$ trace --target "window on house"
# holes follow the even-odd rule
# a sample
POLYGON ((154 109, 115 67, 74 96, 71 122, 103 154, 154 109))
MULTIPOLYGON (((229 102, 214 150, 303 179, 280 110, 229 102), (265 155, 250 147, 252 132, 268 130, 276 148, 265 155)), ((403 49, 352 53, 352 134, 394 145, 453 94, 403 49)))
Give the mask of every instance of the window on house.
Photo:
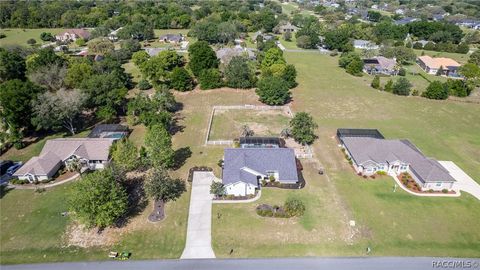
POLYGON ((442 186, 442 183, 441 182, 437 182, 436 185, 438 187, 442 186))

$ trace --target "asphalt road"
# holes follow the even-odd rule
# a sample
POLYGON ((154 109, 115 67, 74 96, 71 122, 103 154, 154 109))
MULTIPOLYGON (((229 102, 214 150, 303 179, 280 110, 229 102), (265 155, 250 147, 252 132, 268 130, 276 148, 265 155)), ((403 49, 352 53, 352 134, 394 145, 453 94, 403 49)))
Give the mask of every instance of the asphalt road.
POLYGON ((269 269, 280 270, 307 270, 311 269, 319 270, 323 269, 332 270, 348 270, 352 269, 359 270, 414 270, 437 269, 469 269, 471 270, 480 269, 480 259, 474 259, 440 258, 418 257, 369 257, 347 258, 336 257, 338 258, 292 258, 270 259, 199 259, 179 260, 119 261, 87 262, 73 263, 62 263, 19 265, 4 266, 0 267, 3 270, 66 270, 82 270, 86 269, 91 270, 104 270, 108 269, 123 270, 129 269, 142 270, 164 269, 181 270, 265 270, 269 269))

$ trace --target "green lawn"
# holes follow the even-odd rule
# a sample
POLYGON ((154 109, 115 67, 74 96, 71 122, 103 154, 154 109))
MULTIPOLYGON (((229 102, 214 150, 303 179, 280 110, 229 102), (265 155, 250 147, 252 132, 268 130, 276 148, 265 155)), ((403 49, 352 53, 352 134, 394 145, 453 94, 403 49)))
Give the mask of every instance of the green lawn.
POLYGON ((287 127, 290 119, 281 111, 277 110, 265 111, 243 110, 217 110, 213 118, 211 130, 209 136, 209 140, 230 140, 240 137, 242 126, 246 125, 255 132, 255 135, 262 136, 279 136, 282 130, 287 127))
POLYGON ((132 80, 134 83, 138 83, 142 78, 142 75, 138 67, 131 61, 130 61, 126 63, 121 66, 125 69, 125 72, 130 74, 132 76, 132 80))
POLYGON ((440 52, 424 50, 414 50, 418 57, 419 56, 424 52, 424 55, 427 55, 433 57, 443 57, 450 58, 456 61, 461 64, 466 64, 469 58, 469 54, 450 53, 448 52, 440 52))
POLYGON ((292 191, 264 189, 261 200, 254 203, 238 205, 215 205, 213 219, 213 246, 218 257, 229 257, 229 249, 234 249, 233 257, 294 256, 351 256, 364 255, 365 247, 372 246, 374 256, 449 256, 478 257, 480 248, 480 209, 477 200, 465 193, 459 198, 430 198, 416 197, 397 189, 396 193, 392 192, 394 181, 388 177, 366 181, 356 175, 342 156, 335 139, 336 129, 340 127, 377 128, 388 138, 408 138, 427 155, 442 160, 452 160, 473 178, 480 182, 480 131, 480 106, 460 102, 428 100, 420 97, 402 97, 374 90, 369 85, 372 79, 368 76, 360 77, 350 76, 337 66, 338 58, 314 53, 286 53, 285 57, 297 67, 299 87, 293 90, 293 111, 306 111, 311 113, 319 125, 317 133, 320 139, 314 144, 315 154, 325 168, 328 179, 313 173, 307 164, 305 175, 307 186, 304 190, 292 191), (287 196, 296 196, 306 201, 307 215, 297 220, 275 220, 257 217, 254 211, 254 206, 264 202, 282 204, 287 196), (353 229, 348 226, 349 220, 355 220, 357 225, 353 229), (219 220, 215 213, 223 214, 219 220))
POLYGON ((43 42, 40 38, 40 34, 43 32, 49 32, 55 35, 65 30, 66 29, 60 28, 52 28, 30 29, 8 28, 4 29, 0 29, 0 33, 5 33, 6 37, 0 40, 0 46, 12 45, 16 45, 31 46, 26 43, 30 38, 34 38, 39 45, 44 44, 50 42, 43 42))
MULTIPOLYGON (((424 92, 431 82, 434 81, 446 82, 448 78, 441 76, 437 76, 428 74, 420 68, 416 63, 412 65, 404 65, 403 68, 405 68, 407 72, 405 77, 412 85, 412 90, 417 90, 421 93, 424 92), (419 75, 422 74, 423 76, 419 75)), ((396 81, 398 79, 402 77, 398 76, 381 76, 380 79, 382 87, 390 80, 396 81)), ((368 75, 364 74, 365 78, 369 78, 371 82, 373 80, 373 76, 368 75)))
POLYGON ((42 193, 37 193, 32 190, 14 190, 7 193, 0 201, 0 208, 2 215, 0 223, 1 231, 0 240, 1 264, 65 261, 98 260, 106 260, 109 250, 128 251, 133 253, 133 259, 160 258, 179 258, 184 247, 188 205, 190 192, 185 193, 180 199, 175 202, 168 203, 166 209, 167 217, 164 221, 154 224, 146 221, 152 205, 148 205, 145 211, 138 216, 132 218, 129 226, 118 238, 118 242, 110 247, 99 247, 83 248, 71 246, 66 248, 67 242, 64 233, 70 221, 70 217, 62 217, 61 213, 67 210, 67 194, 72 185, 68 183, 48 190, 42 193))

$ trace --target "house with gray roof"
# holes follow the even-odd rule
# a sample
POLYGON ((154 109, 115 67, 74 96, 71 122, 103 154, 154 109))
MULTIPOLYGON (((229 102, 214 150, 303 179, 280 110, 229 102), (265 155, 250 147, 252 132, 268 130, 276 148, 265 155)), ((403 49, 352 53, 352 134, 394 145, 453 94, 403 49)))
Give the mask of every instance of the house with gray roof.
POLYGON ((161 42, 170 43, 178 44, 186 39, 185 38, 182 34, 166 34, 161 36, 160 35, 159 39, 161 42))
POLYGON ((387 139, 372 137, 350 136, 348 134, 338 137, 346 153, 349 157, 356 172, 365 175, 372 175, 378 172, 384 172, 392 176, 397 176, 403 173, 409 173, 421 188, 423 190, 434 190, 439 191, 444 189, 451 190, 455 181, 448 171, 439 162, 434 159, 426 157, 414 144, 407 140, 387 139))
POLYGON ((367 59, 363 59, 364 65, 363 71, 366 73, 373 75, 379 74, 388 75, 396 75, 397 73, 397 64, 395 59, 392 59, 381 56, 377 56, 372 58, 367 59))
POLYGON ((293 184, 299 182, 297 166, 294 150, 287 148, 228 148, 224 150, 224 162, 222 175, 222 179, 227 195, 242 196, 255 194, 256 189, 260 188, 260 182, 264 180, 268 181, 272 178, 281 183, 288 184, 293 184))
POLYGON ((110 148, 114 141, 112 138, 59 138, 47 141, 39 156, 35 156, 25 163, 21 168, 16 171, 13 175, 21 180, 27 180, 33 182, 51 179, 62 166, 66 165, 70 162, 79 162, 82 168, 93 170, 102 169, 109 163, 109 154, 110 148))

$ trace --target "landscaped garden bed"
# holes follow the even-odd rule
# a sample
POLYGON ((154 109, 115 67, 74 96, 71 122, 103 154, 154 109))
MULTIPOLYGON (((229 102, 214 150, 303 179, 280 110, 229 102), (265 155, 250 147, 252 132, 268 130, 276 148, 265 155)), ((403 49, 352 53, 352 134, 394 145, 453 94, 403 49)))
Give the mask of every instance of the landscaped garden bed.
POLYGON ((403 185, 411 191, 412 191, 416 193, 434 193, 451 194, 455 194, 455 191, 451 190, 444 189, 440 191, 436 191, 431 189, 427 191, 423 191, 420 187, 415 181, 410 174, 406 173, 401 173, 398 177, 403 185))
POLYGON ((259 216, 266 217, 285 218, 289 218, 297 216, 298 217, 303 215, 305 211, 305 206, 303 202, 297 199, 290 198, 286 200, 285 204, 282 206, 277 205, 261 204, 256 207, 256 212, 259 216))

